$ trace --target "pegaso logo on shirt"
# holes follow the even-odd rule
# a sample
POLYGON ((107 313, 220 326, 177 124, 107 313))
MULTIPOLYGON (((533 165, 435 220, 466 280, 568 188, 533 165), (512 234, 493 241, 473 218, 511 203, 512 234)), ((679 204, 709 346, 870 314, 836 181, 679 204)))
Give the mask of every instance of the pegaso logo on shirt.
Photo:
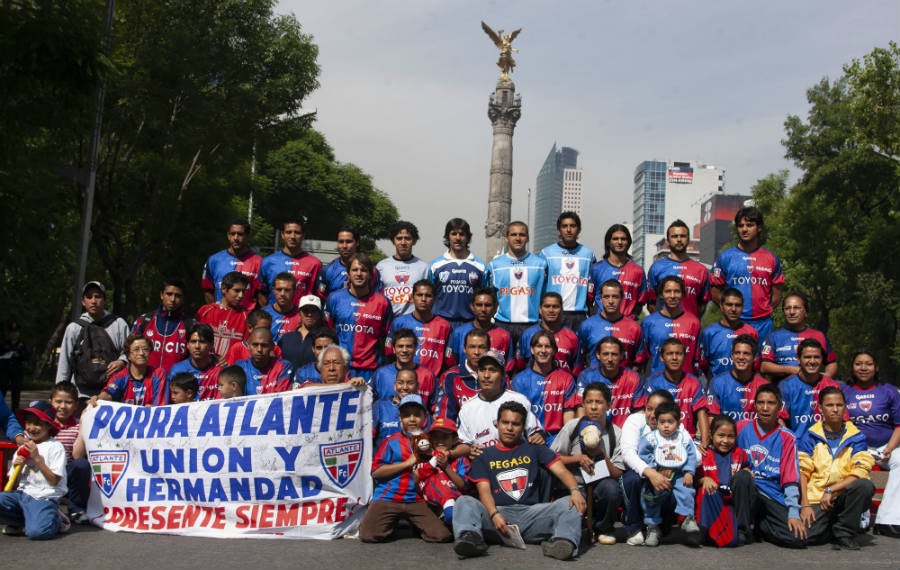
POLYGON ((501 472, 497 474, 496 478, 499 486, 508 496, 517 501, 521 498, 527 488, 528 480, 528 471, 524 468, 518 468, 501 472))

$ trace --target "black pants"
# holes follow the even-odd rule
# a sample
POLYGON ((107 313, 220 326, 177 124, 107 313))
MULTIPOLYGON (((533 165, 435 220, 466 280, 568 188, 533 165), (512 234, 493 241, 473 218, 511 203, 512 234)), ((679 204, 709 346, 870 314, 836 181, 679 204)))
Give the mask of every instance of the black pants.
POLYGON ((859 525, 861 514, 870 508, 875 489, 874 484, 869 479, 858 479, 834 497, 831 508, 827 510, 822 510, 819 504, 812 505, 815 516, 815 520, 808 530, 808 542, 812 544, 827 542, 832 539, 851 537, 860 531, 859 525))
POLYGON ((788 526, 788 507, 766 496, 757 489, 753 492, 739 497, 735 495, 733 502, 734 508, 740 512, 750 512, 758 534, 764 539, 781 546, 792 548, 805 548, 806 540, 798 539, 788 526))

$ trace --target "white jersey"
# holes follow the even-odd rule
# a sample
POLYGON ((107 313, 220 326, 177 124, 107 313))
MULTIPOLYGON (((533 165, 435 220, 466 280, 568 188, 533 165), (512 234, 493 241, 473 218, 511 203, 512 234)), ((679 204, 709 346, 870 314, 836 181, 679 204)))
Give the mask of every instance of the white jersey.
POLYGON ((415 282, 426 278, 428 264, 414 256, 406 261, 399 260, 393 257, 389 257, 382 260, 375 266, 380 277, 383 288, 381 292, 391 303, 394 316, 396 317, 413 312, 412 295, 412 288, 415 282))
POLYGON ((512 401, 521 403, 528 412, 525 428, 525 437, 529 436, 535 432, 543 428, 531 410, 531 402, 521 393, 506 389, 500 396, 491 401, 484 400, 480 395, 463 403, 458 416, 458 434, 461 441, 468 444, 477 444, 487 447, 496 446, 499 436, 495 423, 500 406, 505 402, 512 401))

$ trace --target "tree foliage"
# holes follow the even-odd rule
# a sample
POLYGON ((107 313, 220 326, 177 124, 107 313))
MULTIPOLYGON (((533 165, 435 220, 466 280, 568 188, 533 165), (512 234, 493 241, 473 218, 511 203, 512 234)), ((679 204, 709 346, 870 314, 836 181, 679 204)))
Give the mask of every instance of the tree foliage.
POLYGON ((811 107, 806 119, 790 115, 785 122, 785 154, 803 171, 800 180, 789 189, 787 171, 760 180, 754 188, 754 197, 766 216, 770 247, 784 259, 787 290, 805 291, 812 304, 812 326, 825 330, 842 360, 841 371, 847 372, 849 354, 863 345, 874 350, 888 373, 900 360, 900 262, 889 252, 900 240, 900 180, 898 164, 872 151, 870 143, 885 149, 897 149, 897 130, 883 129, 882 124, 900 125, 900 95, 900 50, 893 44, 887 49, 879 49, 844 67, 844 75, 836 81, 824 79, 806 93, 811 107))

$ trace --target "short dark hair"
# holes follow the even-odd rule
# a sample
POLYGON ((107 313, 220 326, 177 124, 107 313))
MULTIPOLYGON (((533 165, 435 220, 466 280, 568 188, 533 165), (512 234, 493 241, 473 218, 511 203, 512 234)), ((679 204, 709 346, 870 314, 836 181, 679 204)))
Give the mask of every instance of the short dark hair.
POLYGON ((668 402, 674 405, 675 401, 673 394, 669 390, 663 389, 657 389, 652 392, 648 395, 647 400, 655 397, 662 398, 666 402, 668 402))
POLYGON ((176 277, 169 277, 162 282, 162 286, 160 291, 164 291, 168 287, 172 286, 181 289, 182 293, 186 291, 186 287, 185 282, 183 279, 176 277))
POLYGON ((783 403, 783 399, 782 394, 779 388, 775 384, 769 383, 760 385, 757 389, 756 394, 754 398, 754 402, 758 401, 760 395, 764 393, 769 393, 774 395, 776 399, 779 403, 783 403))
POLYGON ((221 288, 226 291, 234 287, 238 283, 242 283, 245 287, 249 286, 249 278, 239 271, 231 271, 224 276, 221 282, 221 288))
POLYGON ((547 298, 555 298, 562 306, 563 302, 563 298, 558 292, 552 291, 548 291, 541 294, 540 301, 539 305, 543 305, 544 300, 547 298))
POLYGON ((654 411, 654 418, 659 419, 663 415, 672 415, 676 420, 680 421, 681 417, 681 411, 674 403, 664 402, 659 405, 654 411))
POLYGON ((684 295, 686 290, 684 281, 681 277, 674 275, 668 275, 661 280, 657 286, 656 290, 657 296, 662 297, 662 293, 667 283, 673 282, 679 285, 682 295, 684 295))
POLYGON ((443 238, 444 246, 449 248, 450 243, 449 238, 451 231, 460 230, 466 234, 467 239, 467 243, 470 243, 472 238, 472 234, 469 223, 465 220, 461 218, 452 218, 446 223, 443 238))
POLYGON ((619 280, 613 279, 608 279, 600 285, 598 293, 601 294, 603 289, 609 287, 618 289, 620 295, 624 295, 624 288, 619 280))
POLYGON ((582 228, 582 224, 580 216, 576 212, 572 211, 565 211, 560 214, 557 219, 556 226, 558 231, 561 227, 563 220, 568 219, 574 219, 575 223, 579 230, 582 228))
POLYGON ((736 297, 740 298, 743 303, 744 299, 744 294, 738 289, 733 287, 726 287, 722 292, 720 298, 723 299, 727 297, 736 297))
POLYGON ((763 214, 756 206, 745 206, 737 211, 734 217, 734 224, 738 225, 743 218, 760 226, 764 226, 763 214))
POLYGON ((738 344, 744 344, 750 346, 754 357, 757 353, 758 349, 758 344, 757 340, 748 334, 740 334, 733 340, 732 345, 732 352, 738 344))
POLYGON ((343 233, 351 233, 355 242, 360 243, 360 235, 358 230, 354 226, 347 224, 343 224, 337 228, 336 235, 343 233))
POLYGON ((246 321, 248 326, 252 328, 255 327, 258 322, 262 320, 266 320, 273 321, 273 316, 264 309, 257 308, 251 311, 247 316, 246 321))
POLYGON ((418 241, 419 239, 419 233, 417 227, 411 222, 403 220, 399 220, 390 226, 388 234, 390 239, 393 240, 401 231, 405 231, 409 232, 413 240, 418 241))
POLYGON ((174 375, 169 381, 170 387, 174 386, 186 392, 191 391, 196 395, 199 391, 199 383, 196 377, 191 372, 182 372, 174 375))
POLYGON ((684 221, 680 219, 676 219, 667 227, 666 232, 666 238, 668 238, 669 231, 674 228, 679 227, 688 230, 688 234, 690 237, 690 229, 684 221))
POLYGON ((287 271, 278 273, 274 278, 272 282, 281 281, 289 281, 293 287, 296 287, 296 277, 291 273, 287 271))
POLYGON ((467 332, 464 338, 464 347, 470 338, 475 337, 481 337, 487 340, 490 346, 490 336, 486 331, 481 329, 474 328, 467 332))
POLYGON ((338 336, 336 331, 330 328, 325 326, 321 326, 313 329, 308 333, 308 335, 313 345, 317 339, 322 338, 328 338, 336 344, 338 343, 338 336))
POLYGON ((601 345, 606 344, 614 344, 618 347, 620 352, 624 355, 625 351, 625 347, 623 342, 620 339, 610 335, 607 335, 599 340, 595 346, 594 350, 595 354, 599 354, 601 345))
POLYGON ((54 385, 51 391, 51 399, 57 393, 61 392, 67 394, 71 397, 77 402, 79 399, 79 393, 78 389, 73 382, 69 381, 64 381, 54 385))
POLYGON ((227 382, 234 382, 240 386, 242 393, 245 390, 247 381, 246 374, 240 366, 234 365, 225 368, 220 372, 219 377, 223 379, 227 382))
POLYGON ((414 283, 411 289, 413 293, 420 287, 427 287, 431 289, 432 294, 437 294, 437 288, 434 282, 430 280, 426 279, 420 279, 414 283))
POLYGON ((674 337, 667 337, 660 345, 660 353, 662 353, 666 346, 676 345, 679 346, 683 349, 686 349, 685 343, 678 338, 674 337))
POLYGON ((724 425, 730 425, 737 432, 736 423, 734 419, 726 414, 720 414, 713 417, 710 427, 710 435, 714 433, 720 427, 724 425))
POLYGON ((816 349, 820 352, 822 357, 825 358, 826 352, 824 348, 821 343, 817 340, 813 338, 806 338, 799 343, 797 349, 797 355, 799 359, 799 357, 805 349, 810 348, 816 349))
POLYGON ((499 304, 498 303, 497 289, 495 287, 482 285, 474 288, 472 296, 473 301, 475 297, 482 295, 487 295, 491 297, 495 305, 499 304))
POLYGON ((498 410, 497 417, 497 421, 499 421, 504 411, 511 411, 520 415, 523 425, 527 421, 528 411, 522 403, 515 401, 507 401, 502 403, 498 410))
POLYGON ((241 226, 244 230, 246 234, 250 235, 252 232, 251 224, 247 219, 243 218, 238 218, 236 219, 232 219, 228 226, 228 228, 235 225, 241 226))
POLYGON ((205 323, 197 323, 195 322, 188 331, 187 336, 187 342, 195 334, 199 335, 200 340, 210 343, 214 342, 214 332, 211 326, 205 323))
POLYGON ((799 298, 803 306, 804 310, 809 311, 809 306, 808 297, 804 293, 797 291, 793 291, 783 296, 782 301, 782 310, 784 306, 786 301, 790 297, 794 297, 799 298))
POLYGON ((610 387, 606 383, 602 382, 590 382, 584 389, 582 393, 582 399, 586 396, 588 392, 594 391, 598 391, 602 393, 605 400, 608 404, 611 402, 612 396, 610 387))
POLYGON ((842 400, 846 403, 846 399, 841 389, 835 386, 828 386, 819 392, 818 397, 818 401, 820 405, 822 405, 826 396, 833 394, 837 394, 841 396, 842 400))
POLYGON ((285 231, 287 226, 293 224, 299 225, 301 229, 301 232, 305 232, 306 219, 305 216, 290 216, 282 219, 281 230, 282 232, 285 231))
POLYGON ((412 338, 414 341, 414 346, 418 346, 418 338, 414 330, 407 328, 399 328, 394 331, 391 335, 391 340, 392 344, 396 344, 396 342, 402 339, 408 338, 412 338))

